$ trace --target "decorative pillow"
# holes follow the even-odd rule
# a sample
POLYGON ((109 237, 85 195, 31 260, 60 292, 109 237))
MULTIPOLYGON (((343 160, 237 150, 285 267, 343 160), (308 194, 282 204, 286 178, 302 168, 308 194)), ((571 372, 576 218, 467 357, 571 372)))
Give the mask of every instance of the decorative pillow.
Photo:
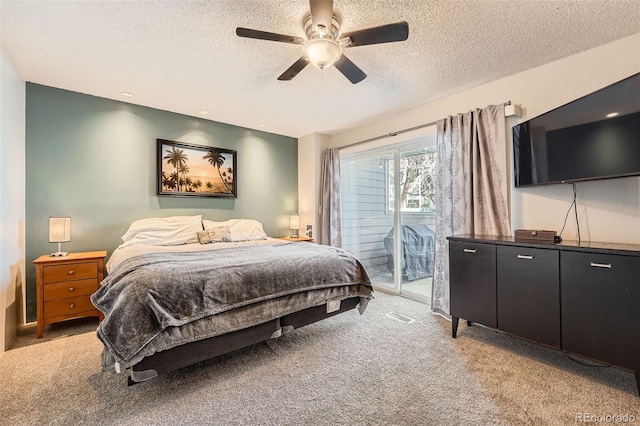
POLYGON ((228 226, 221 226, 219 227, 214 227, 206 231, 201 231, 197 233, 197 237, 200 244, 207 244, 215 242, 227 242, 231 241, 230 231, 228 226))
POLYGON ((205 230, 209 230, 217 227, 221 227, 225 226, 229 227, 230 233, 230 241, 246 241, 263 240, 267 238, 267 236, 263 229, 262 225, 259 221, 251 219, 230 219, 223 222, 215 222, 207 220, 202 221, 205 230))
POLYGON ((151 218, 141 219, 133 222, 127 231, 122 237, 123 242, 122 246, 126 246, 138 244, 153 245, 179 245, 187 243, 196 237, 196 233, 202 230, 201 214, 194 216, 178 216, 159 218, 151 218))
POLYGON ((197 233, 197 238, 199 243, 202 244, 208 244, 212 243, 211 237, 210 236, 209 231, 201 231, 197 233))
POLYGON ((214 227, 208 230, 212 242, 227 242, 231 241, 231 237, 230 228, 227 226, 220 226, 218 227, 214 227))

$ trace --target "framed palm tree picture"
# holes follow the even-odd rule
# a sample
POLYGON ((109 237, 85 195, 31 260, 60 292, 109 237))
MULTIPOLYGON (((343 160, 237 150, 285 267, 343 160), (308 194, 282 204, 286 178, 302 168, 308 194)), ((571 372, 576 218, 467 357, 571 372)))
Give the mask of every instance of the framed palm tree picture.
POLYGON ((237 151, 189 144, 161 139, 157 139, 157 159, 158 163, 157 194, 164 196, 184 196, 237 198, 237 151))

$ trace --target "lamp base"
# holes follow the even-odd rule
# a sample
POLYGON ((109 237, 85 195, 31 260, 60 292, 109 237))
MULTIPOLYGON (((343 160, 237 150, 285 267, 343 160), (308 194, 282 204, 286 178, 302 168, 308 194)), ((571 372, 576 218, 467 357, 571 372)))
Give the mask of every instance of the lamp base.
POLYGON ((299 238, 299 233, 297 229, 293 229, 292 232, 293 230, 291 238, 299 238))
POLYGON ((68 255, 68 252, 63 252, 61 249, 61 242, 58 242, 58 251, 50 254, 53 257, 63 257, 68 255))

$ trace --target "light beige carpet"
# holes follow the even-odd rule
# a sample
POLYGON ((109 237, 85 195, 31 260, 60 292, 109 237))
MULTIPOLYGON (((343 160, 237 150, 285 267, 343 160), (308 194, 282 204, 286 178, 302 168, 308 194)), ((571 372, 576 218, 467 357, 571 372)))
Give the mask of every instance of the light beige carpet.
POLYGON ((450 338, 450 322, 431 313, 425 305, 398 297, 378 293, 363 316, 349 312, 295 331, 276 340, 251 347, 127 388, 125 376, 100 372, 101 345, 95 336, 96 320, 78 320, 48 327, 42 339, 35 339, 35 327, 25 329, 14 346, 0 358, 0 425, 78 424, 123 425, 439 425, 548 425, 581 424, 577 416, 596 415, 622 416, 631 415, 640 423, 640 403, 633 374, 610 368, 588 367, 571 360, 563 353, 514 338, 489 329, 461 324, 457 339, 450 338), (392 311, 414 318, 416 322, 405 324, 384 316, 392 311))

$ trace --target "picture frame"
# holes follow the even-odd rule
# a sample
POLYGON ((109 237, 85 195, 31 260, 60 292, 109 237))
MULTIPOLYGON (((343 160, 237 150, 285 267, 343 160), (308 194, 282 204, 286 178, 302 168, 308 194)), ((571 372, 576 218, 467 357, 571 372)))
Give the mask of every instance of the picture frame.
POLYGON ((237 198, 237 151, 214 147, 197 145, 161 139, 157 139, 157 196, 237 198))

